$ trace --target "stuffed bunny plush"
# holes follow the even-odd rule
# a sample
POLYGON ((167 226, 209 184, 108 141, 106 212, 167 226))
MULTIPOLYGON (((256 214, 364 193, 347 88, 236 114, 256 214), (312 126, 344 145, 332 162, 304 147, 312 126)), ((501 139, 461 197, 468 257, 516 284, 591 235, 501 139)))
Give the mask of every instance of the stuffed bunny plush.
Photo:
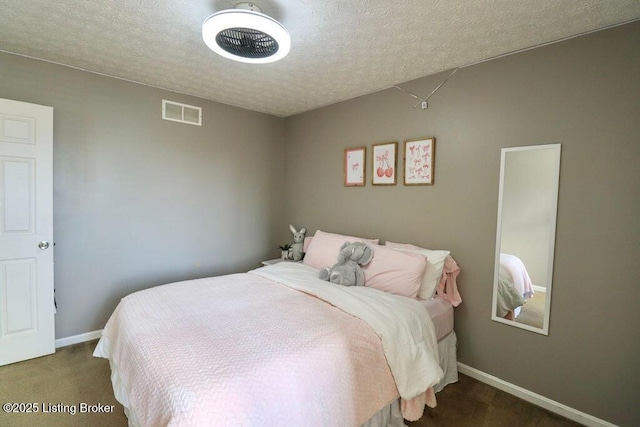
POLYGON ((289 227, 293 235, 294 242, 289 249, 289 259, 295 261, 301 261, 304 256, 304 239, 306 231, 306 228, 301 228, 298 232, 290 223, 289 227))
POLYGON ((374 254, 372 248, 363 242, 345 242, 342 246, 338 255, 338 263, 331 267, 326 267, 319 272, 319 278, 329 282, 345 286, 363 286, 365 282, 364 273, 361 266, 369 263, 372 259, 374 254))

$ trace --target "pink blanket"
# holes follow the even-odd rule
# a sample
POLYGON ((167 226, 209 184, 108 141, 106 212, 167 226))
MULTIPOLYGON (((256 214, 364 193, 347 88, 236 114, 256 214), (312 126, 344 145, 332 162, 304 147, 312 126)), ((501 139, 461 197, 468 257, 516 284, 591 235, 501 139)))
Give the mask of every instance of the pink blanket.
POLYGON ((501 317, 521 306, 529 299, 533 296, 534 292, 531 281, 526 268, 522 261, 517 256, 501 253, 500 256, 500 265, 499 270, 496 314, 501 317))
POLYGON ((461 270, 453 257, 447 256, 444 266, 442 276, 437 289, 437 295, 441 296, 451 303, 456 308, 462 301, 462 300, 457 287, 457 277, 461 270))
MULTIPOLYGON (((398 397, 399 393, 383 352, 380 339, 368 324, 315 297, 253 274, 239 274, 169 284, 131 294, 121 301, 105 327, 95 355, 111 359, 115 395, 128 409, 130 423, 144 426, 187 425, 360 425, 380 409, 398 397)), ((418 403, 406 417, 417 418, 422 414, 424 393, 411 402, 404 402, 408 412, 412 403, 418 403)), ((425 398, 432 406, 436 402, 430 391, 425 398)))
POLYGON ((501 253, 500 256, 500 265, 508 276, 511 284, 519 294, 527 301, 534 293, 531 280, 529 276, 526 268, 523 262, 517 256, 501 253))

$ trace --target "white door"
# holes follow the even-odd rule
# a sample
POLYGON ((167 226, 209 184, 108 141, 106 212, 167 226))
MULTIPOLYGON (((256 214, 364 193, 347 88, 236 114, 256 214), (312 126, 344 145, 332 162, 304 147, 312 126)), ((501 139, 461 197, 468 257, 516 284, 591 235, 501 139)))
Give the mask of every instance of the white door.
POLYGON ((0 99, 0 366, 48 354, 55 352, 53 276, 53 249, 52 158, 53 136, 53 108, 9 100, 0 99))

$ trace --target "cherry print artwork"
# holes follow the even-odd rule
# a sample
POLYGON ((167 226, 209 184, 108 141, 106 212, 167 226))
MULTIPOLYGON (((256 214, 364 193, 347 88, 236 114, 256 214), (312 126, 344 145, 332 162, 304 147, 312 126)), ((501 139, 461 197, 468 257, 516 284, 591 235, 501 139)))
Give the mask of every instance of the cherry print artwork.
POLYGON ((397 142, 378 144, 373 145, 373 155, 372 164, 374 172, 372 179, 373 185, 396 185, 397 144, 397 142))

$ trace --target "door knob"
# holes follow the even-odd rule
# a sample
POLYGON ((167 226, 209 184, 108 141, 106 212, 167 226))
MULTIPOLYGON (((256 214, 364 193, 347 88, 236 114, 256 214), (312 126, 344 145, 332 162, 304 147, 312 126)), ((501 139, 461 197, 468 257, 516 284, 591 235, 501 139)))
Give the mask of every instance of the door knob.
POLYGON ((42 250, 46 250, 49 246, 49 242, 45 241, 41 241, 40 243, 39 241, 38 247, 42 250))

